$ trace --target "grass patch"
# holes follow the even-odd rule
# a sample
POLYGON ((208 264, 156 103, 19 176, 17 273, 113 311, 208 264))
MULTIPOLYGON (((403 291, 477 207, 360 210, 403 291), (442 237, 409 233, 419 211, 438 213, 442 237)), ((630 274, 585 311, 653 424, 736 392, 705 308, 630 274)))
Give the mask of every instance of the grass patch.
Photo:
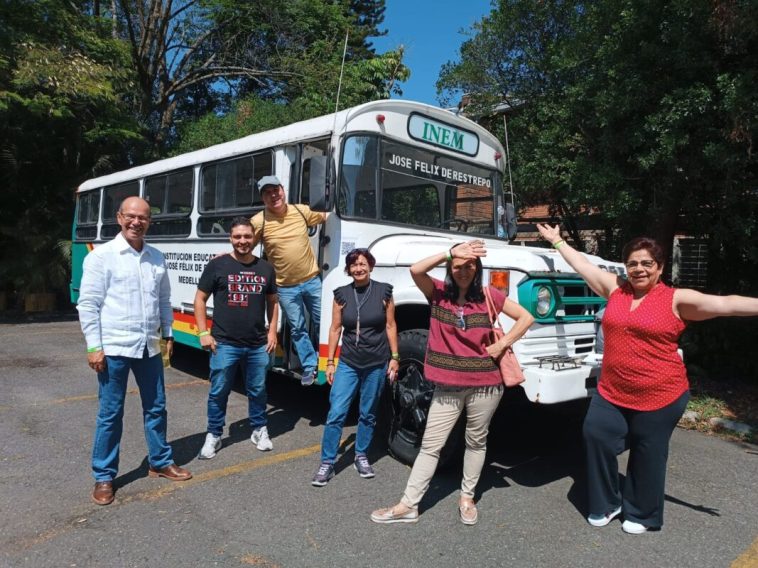
POLYGON ((690 373, 691 397, 686 410, 696 412, 699 416, 696 421, 681 420, 679 426, 686 429, 693 429, 715 435, 722 438, 732 440, 758 444, 758 386, 738 380, 724 381, 714 381, 697 374, 690 373), (710 418, 721 418, 747 424, 752 427, 752 432, 748 434, 739 434, 735 432, 711 425, 710 418))

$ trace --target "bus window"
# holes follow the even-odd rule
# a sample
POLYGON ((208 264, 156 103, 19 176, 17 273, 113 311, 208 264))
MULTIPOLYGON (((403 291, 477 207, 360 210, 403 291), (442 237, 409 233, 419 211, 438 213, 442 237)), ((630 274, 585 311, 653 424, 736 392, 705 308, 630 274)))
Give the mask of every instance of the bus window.
POLYGON ((135 181, 104 188, 103 199, 101 239, 110 239, 114 237, 121 231, 121 227, 117 224, 116 214, 122 201, 128 197, 139 195, 139 181, 135 181))
POLYGON ((201 236, 215 236, 227 234, 232 218, 239 215, 252 215, 255 209, 263 206, 259 191, 256 186, 256 180, 273 173, 272 153, 268 152, 237 158, 204 166, 202 170, 200 197, 200 216, 197 233, 201 236))
POLYGON ((343 164, 341 169, 340 188, 338 202, 339 211, 345 216, 375 219, 376 215, 377 177, 378 179, 377 154, 379 138, 374 136, 355 136, 348 139, 345 144, 342 158, 343 164))
POLYGON ((150 203, 151 219, 151 226, 149 237, 162 236, 178 236, 185 237, 189 235, 191 230, 191 221, 189 216, 192 209, 194 176, 191 167, 183 170, 149 178, 145 182, 145 199, 150 203))
POLYGON ((384 139, 381 150, 381 211, 383 220, 463 232, 491 235, 496 233, 494 201, 495 188, 499 187, 499 178, 496 171, 486 169, 457 159, 384 139))
POLYGON ((97 236, 97 222, 99 217, 100 203, 100 191, 97 190, 79 194, 78 201, 75 238, 78 240, 94 240, 97 236))
POLYGON ((470 232, 484 234, 493 234, 494 212, 492 193, 489 188, 474 185, 460 184, 462 185, 447 186, 446 204, 446 217, 448 221, 444 224, 463 232, 470 232))
MULTIPOLYGON (((319 140, 310 142, 301 145, 301 158, 302 162, 301 173, 302 171, 300 190, 297 203, 310 204, 310 197, 309 193, 310 185, 310 159, 315 156, 324 156, 328 153, 329 140, 319 140)), ((294 193, 291 188, 290 194, 294 193)))
POLYGON ((382 219, 407 224, 411 224, 429 227, 440 227, 441 222, 440 215, 439 193, 437 187, 432 184, 422 184, 404 187, 393 187, 385 181, 385 187, 382 198, 382 219))

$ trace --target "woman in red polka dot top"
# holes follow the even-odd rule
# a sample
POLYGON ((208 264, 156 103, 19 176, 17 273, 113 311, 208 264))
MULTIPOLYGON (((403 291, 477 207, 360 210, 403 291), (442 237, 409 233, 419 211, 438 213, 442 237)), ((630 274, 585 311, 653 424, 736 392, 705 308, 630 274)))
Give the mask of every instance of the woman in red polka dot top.
POLYGON ((622 255, 627 271, 627 280, 599 268, 561 239, 559 226, 537 224, 539 232, 585 280, 592 290, 608 300, 602 324, 605 341, 602 370, 597 393, 592 399, 583 427, 588 477, 588 523, 601 528, 623 513, 622 529, 631 535, 662 528, 666 466, 670 437, 689 400, 689 386, 684 365, 677 351, 679 338, 688 322, 705 320, 720 316, 758 316, 758 299, 739 296, 718 296, 705 294, 689 289, 674 289, 661 282, 664 263, 663 249, 655 240, 644 237, 635 238, 624 246, 622 255), (630 451, 625 482, 621 489, 616 457, 627 446, 630 451))

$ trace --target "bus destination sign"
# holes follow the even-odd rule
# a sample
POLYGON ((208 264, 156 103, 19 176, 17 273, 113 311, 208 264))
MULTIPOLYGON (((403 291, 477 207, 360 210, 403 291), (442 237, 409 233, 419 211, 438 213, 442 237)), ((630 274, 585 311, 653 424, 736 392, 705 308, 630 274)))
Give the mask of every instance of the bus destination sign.
POLYGON ((463 130, 416 113, 412 113, 408 120, 408 130, 410 137, 416 140, 471 156, 475 156, 478 152, 479 140, 478 136, 471 131, 463 130))

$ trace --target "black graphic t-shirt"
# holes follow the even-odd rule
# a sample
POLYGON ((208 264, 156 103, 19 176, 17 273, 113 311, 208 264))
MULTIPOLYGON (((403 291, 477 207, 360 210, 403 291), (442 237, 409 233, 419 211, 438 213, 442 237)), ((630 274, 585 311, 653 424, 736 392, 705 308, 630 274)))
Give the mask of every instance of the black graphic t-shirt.
POLYGON ((251 263, 245 264, 238 261, 230 254, 214 258, 206 266, 199 280, 198 289, 213 296, 213 324, 211 330, 213 337, 219 342, 238 346, 255 347, 266 344, 267 332, 265 325, 266 295, 276 294, 275 272, 271 264, 257 257, 251 263))

